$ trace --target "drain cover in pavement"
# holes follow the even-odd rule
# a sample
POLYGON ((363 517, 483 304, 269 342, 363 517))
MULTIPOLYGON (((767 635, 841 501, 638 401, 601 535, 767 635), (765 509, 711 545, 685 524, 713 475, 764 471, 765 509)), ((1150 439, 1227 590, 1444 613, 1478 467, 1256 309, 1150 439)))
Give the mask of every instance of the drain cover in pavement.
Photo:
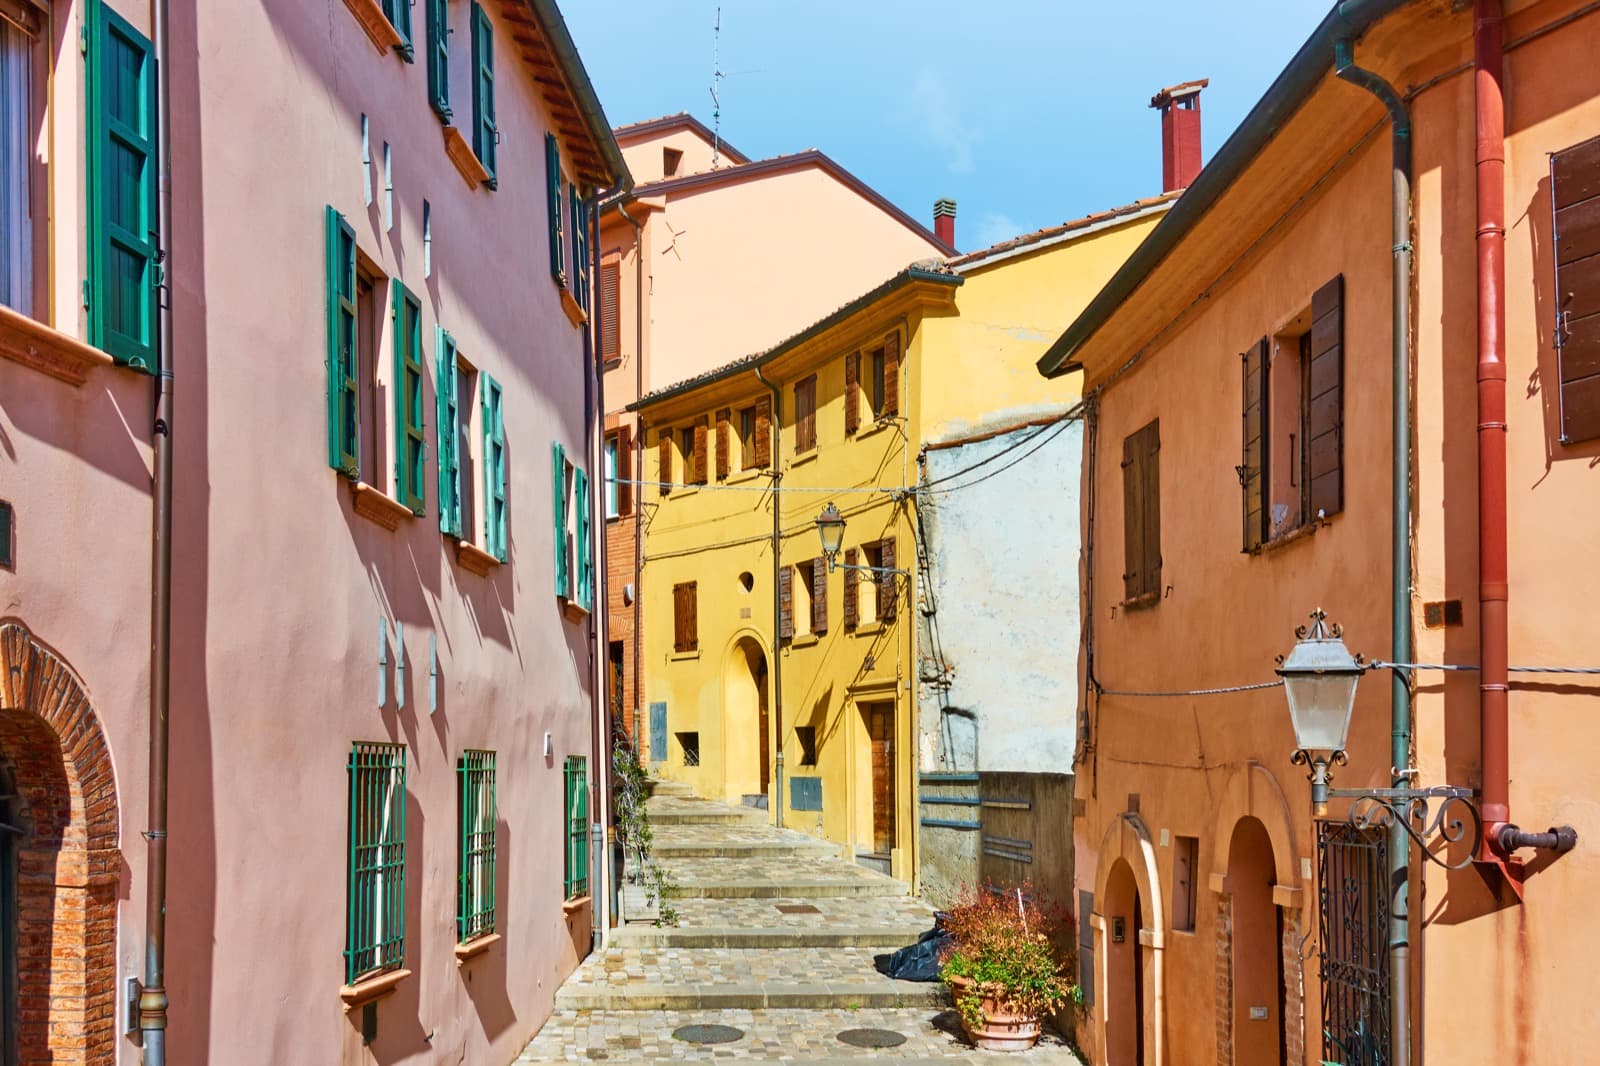
POLYGON ((903 1034, 883 1029, 863 1028, 846 1030, 837 1034, 840 1041, 855 1047, 866 1048, 885 1048, 894 1047, 904 1044, 907 1038, 903 1034))
POLYGON ((776 907, 781 913, 790 915, 803 914, 821 914, 820 909, 813 905, 807 904, 792 904, 786 905, 780 904, 776 907))
POLYGON ((744 1031, 731 1026, 712 1024, 694 1024, 678 1028, 671 1034, 675 1039, 696 1044, 720 1044, 734 1042, 744 1037, 744 1031))

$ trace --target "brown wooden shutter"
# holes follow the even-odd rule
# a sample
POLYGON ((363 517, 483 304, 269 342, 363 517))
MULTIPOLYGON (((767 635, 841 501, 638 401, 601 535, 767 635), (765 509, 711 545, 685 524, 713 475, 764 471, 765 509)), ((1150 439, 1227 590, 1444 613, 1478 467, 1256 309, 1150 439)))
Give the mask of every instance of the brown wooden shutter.
POLYGON ((1130 601, 1139 597, 1143 590, 1143 568, 1144 538, 1142 509, 1143 489, 1142 430, 1124 438, 1122 461, 1124 496, 1124 599, 1130 601))
POLYGON ((820 635, 826 632, 828 627, 827 582, 827 567, 825 558, 819 558, 812 560, 812 612, 811 627, 814 634, 820 635))
POLYGON ((860 374, 861 356, 860 352, 852 352, 846 356, 845 371, 845 431, 847 435, 854 435, 859 427, 860 387, 860 374))
POLYGON ((779 573, 779 640, 786 640, 793 638, 793 599, 792 588, 793 572, 789 566, 781 566, 779 573))
POLYGON ((601 265, 599 284, 601 357, 605 361, 620 359, 620 262, 613 261, 601 265))
POLYGON ((687 651, 687 603, 686 596, 687 586, 683 584, 678 584, 673 587, 674 629, 674 651, 680 653, 687 651))
POLYGON ((1143 429, 1142 498, 1143 559, 1142 568, 1144 593, 1160 596, 1162 584, 1161 578, 1162 560, 1160 546, 1159 438, 1159 420, 1154 420, 1143 429))
POLYGON ((858 624, 858 593, 857 584, 858 572, 847 568, 857 565, 858 552, 854 547, 844 550, 844 559, 847 569, 843 570, 844 582, 843 598, 844 626, 846 630, 854 630, 858 624))
POLYGON ((717 456, 716 461, 716 476, 719 481, 726 479, 729 475, 731 454, 730 439, 730 409, 725 408, 718 411, 716 415, 716 433, 715 444, 717 456))
POLYGON ((618 508, 619 516, 631 515, 633 511, 633 481, 636 477, 634 456, 632 446, 632 427, 625 424, 618 427, 617 436, 617 458, 616 471, 618 495, 618 508))
POLYGON ((772 428, 772 410, 770 397, 762 397, 756 402, 755 451, 755 465, 759 468, 765 468, 772 464, 771 432, 772 428))
POLYGON ((816 447, 815 423, 816 393, 816 377, 813 375, 795 384, 794 388, 795 404, 795 450, 797 454, 808 452, 816 447))
POLYGON ((1307 430, 1307 447, 1309 454, 1309 519, 1338 513, 1343 507, 1343 346, 1342 275, 1336 277, 1316 291, 1312 301, 1311 360, 1307 430))
POLYGON ((658 433, 658 469, 657 480, 660 484, 660 495, 667 496, 671 490, 670 486, 673 481, 672 458, 673 443, 672 441, 673 431, 669 429, 660 429, 658 433))
POLYGON ((686 584, 686 651, 698 651, 697 583, 692 581, 686 584))
POLYGON ((1575 443, 1600 437, 1600 136, 1555 154, 1551 157, 1551 186, 1555 220, 1556 328, 1562 443, 1575 443))
POLYGON ((892 333, 885 338, 884 349, 884 395, 882 415, 894 416, 899 414, 899 374, 900 340, 898 333, 892 333))
POLYGON ((693 435, 694 449, 692 482, 702 486, 708 482, 708 426, 706 417, 702 416, 693 425, 693 435))
MULTIPOLYGON (((895 619, 897 606, 898 575, 891 573, 878 573, 878 614, 881 621, 888 622, 895 619)), ((887 570, 896 568, 896 541, 891 538, 879 542, 880 554, 879 565, 887 570)))
POLYGON ((1239 474, 1243 491, 1243 551, 1252 551, 1258 548, 1266 538, 1267 520, 1266 496, 1269 395, 1269 341, 1265 338, 1241 355, 1243 371, 1243 456, 1239 474))

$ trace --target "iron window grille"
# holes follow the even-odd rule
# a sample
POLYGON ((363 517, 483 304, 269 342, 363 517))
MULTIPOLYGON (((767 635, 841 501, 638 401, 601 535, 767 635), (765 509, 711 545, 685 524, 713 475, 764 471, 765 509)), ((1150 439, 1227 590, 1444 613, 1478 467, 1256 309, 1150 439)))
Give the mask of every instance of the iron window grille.
POLYGON ((458 941, 462 943, 496 931, 496 879, 497 865, 496 832, 497 819, 496 752, 467 749, 458 761, 459 825, 460 850, 458 880, 458 941))
POLYGON ((346 981, 352 985, 365 976, 400 966, 404 953, 404 922, 406 754, 403 744, 355 742, 347 763, 349 790, 346 981))
POLYGON ((588 867, 589 846, 587 760, 581 756, 569 756, 565 764, 565 812, 567 827, 567 845, 565 853, 564 894, 567 901, 587 895, 589 890, 588 867))

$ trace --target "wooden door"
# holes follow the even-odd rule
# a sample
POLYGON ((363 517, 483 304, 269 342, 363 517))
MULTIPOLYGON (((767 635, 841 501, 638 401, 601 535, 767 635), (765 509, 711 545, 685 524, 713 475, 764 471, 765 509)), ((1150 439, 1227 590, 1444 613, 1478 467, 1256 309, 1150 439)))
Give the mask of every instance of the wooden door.
POLYGON ((894 846, 896 801, 895 788, 894 729, 893 704, 868 704, 865 713, 870 740, 872 817, 874 850, 877 854, 888 855, 894 846))

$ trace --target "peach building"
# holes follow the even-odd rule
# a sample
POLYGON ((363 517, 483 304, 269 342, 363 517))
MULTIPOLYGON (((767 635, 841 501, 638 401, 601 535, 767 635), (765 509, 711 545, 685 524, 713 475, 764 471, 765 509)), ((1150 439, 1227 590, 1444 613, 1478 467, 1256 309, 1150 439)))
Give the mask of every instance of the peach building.
POLYGON ((553 0, 376 0, 171 3, 129 0, 0 0, 0 906, 0 1063, 509 1063, 551 1010, 554 992, 606 923, 606 858, 590 841, 606 781, 596 663, 598 375, 588 323, 595 190, 628 187, 627 168, 553 0))
POLYGON ((609 483, 605 501, 608 584, 608 688, 619 719, 634 736, 643 688, 639 643, 640 527, 645 517, 636 481, 643 467, 637 417, 625 408, 651 391, 695 376, 742 356, 772 347, 913 261, 953 254, 955 203, 941 200, 937 236, 821 151, 815 149, 753 161, 690 115, 680 114, 617 128, 615 137, 638 184, 629 193, 607 197, 600 214, 598 297, 605 411, 605 470, 622 475, 609 483))
POLYGON ((1085 715, 1077 754, 1075 840, 1085 1002, 1078 1033, 1092 1061, 1113 1066, 1216 1063, 1581 1062, 1594 1059, 1588 974, 1600 942, 1594 915, 1596 679, 1546 668, 1600 666, 1592 634, 1600 573, 1590 564, 1600 444, 1600 269, 1600 15, 1593 4, 1550 0, 1477 0, 1477 4, 1338 3, 1172 210, 1039 362, 1046 377, 1080 370, 1090 413, 1083 482, 1085 715), (1335 789, 1459 787, 1482 813, 1481 831, 1458 802, 1445 813, 1464 819, 1458 840, 1419 819, 1427 853, 1398 830, 1359 824, 1374 802, 1335 796, 1324 817, 1315 814, 1275 663, 1316 606, 1337 622, 1351 651, 1421 669, 1368 671, 1356 690, 1345 765, 1332 766, 1335 789))

